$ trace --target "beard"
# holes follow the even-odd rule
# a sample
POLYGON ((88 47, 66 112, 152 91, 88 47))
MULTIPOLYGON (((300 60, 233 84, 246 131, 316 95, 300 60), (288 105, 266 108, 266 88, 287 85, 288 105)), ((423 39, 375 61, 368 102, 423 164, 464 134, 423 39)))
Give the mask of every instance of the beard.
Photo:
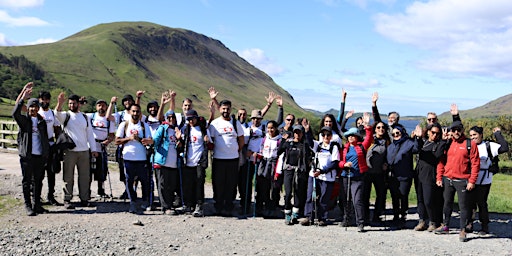
POLYGON ((156 117, 158 113, 158 111, 156 110, 153 110, 149 111, 150 115, 154 117, 156 117))
POLYGON ((229 118, 230 114, 229 112, 222 112, 221 114, 223 118, 229 118))
POLYGON ((78 113, 78 106, 74 106, 76 107, 72 107, 68 110, 72 110, 71 111, 76 113, 77 111, 78 113))
POLYGON ((105 114, 106 112, 106 110, 105 110, 101 108, 101 110, 100 108, 97 112, 101 115, 105 114))
POLYGON ((41 102, 40 104, 43 109, 46 110, 48 109, 50 104, 49 103, 41 102))

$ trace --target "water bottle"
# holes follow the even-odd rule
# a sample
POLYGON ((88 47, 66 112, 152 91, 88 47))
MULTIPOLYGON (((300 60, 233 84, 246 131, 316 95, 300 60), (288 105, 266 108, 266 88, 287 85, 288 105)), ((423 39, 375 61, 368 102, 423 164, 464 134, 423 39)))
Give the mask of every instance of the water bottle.
POLYGON ((96 157, 92 156, 91 157, 91 169, 96 169, 96 159, 97 161, 96 157))

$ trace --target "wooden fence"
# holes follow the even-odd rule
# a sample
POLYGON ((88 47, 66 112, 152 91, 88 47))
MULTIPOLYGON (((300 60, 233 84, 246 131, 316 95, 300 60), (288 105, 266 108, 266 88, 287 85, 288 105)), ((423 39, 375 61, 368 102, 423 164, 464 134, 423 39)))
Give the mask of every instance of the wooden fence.
POLYGON ((0 120, 0 127, 1 125, 0 134, 0 147, 4 149, 8 148, 12 148, 17 146, 17 139, 16 141, 18 131, 18 127, 15 121, 9 120, 0 120))

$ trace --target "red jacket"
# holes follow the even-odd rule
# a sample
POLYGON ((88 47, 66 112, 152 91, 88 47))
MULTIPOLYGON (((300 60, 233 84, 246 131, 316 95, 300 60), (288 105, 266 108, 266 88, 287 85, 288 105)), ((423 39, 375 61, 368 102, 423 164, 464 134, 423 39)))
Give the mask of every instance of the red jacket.
MULTIPOLYGON (((368 149, 371 145, 373 141, 373 128, 370 126, 365 126, 366 134, 365 138, 363 142, 359 142, 359 140, 354 146, 357 153, 358 158, 357 156, 359 166, 360 174, 361 174, 365 173, 368 169, 367 163, 366 160, 366 155, 365 153, 368 149), (360 144, 364 147, 365 151, 365 152, 363 152, 360 146, 356 146, 360 144)), ((339 166, 342 170, 343 169, 346 162, 346 155, 350 146, 351 145, 347 142, 344 146, 341 158, 341 161, 339 162, 339 166)))
POLYGON ((480 167, 480 161, 478 149, 476 143, 471 140, 471 144, 470 155, 468 156, 466 137, 463 135, 457 140, 453 139, 447 153, 441 159, 437 166, 437 173, 436 180, 441 181, 443 176, 452 179, 467 179, 469 183, 475 184, 477 180, 478 174, 480 167))

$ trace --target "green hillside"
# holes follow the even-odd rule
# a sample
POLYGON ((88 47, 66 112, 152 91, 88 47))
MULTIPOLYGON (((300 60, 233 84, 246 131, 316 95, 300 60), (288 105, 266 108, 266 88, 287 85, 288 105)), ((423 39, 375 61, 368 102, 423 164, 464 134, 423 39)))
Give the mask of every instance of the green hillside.
MULTIPOLYGON (((7 58, 22 56, 34 63, 52 80, 51 88, 57 88, 54 97, 61 87, 79 95, 83 95, 93 100, 99 98, 108 99, 112 96, 122 97, 126 93, 134 94, 138 90, 145 90, 146 94, 142 101, 143 105, 152 99, 159 99, 162 91, 166 89, 174 89, 178 94, 179 101, 186 97, 193 99, 197 110, 205 114, 208 98, 207 89, 213 85, 220 92, 219 99, 232 99, 235 108, 245 107, 249 111, 254 108, 261 108, 265 103, 264 97, 270 90, 282 95, 285 102, 285 112, 305 113, 293 100, 290 94, 276 84, 270 77, 241 58, 217 40, 188 30, 171 28, 145 22, 119 22, 97 25, 54 43, 29 46, 0 47, 0 53, 7 58)), ((277 112, 274 106, 267 117, 274 118, 277 112)), ((19 84, 20 88, 31 79, 19 84)))

